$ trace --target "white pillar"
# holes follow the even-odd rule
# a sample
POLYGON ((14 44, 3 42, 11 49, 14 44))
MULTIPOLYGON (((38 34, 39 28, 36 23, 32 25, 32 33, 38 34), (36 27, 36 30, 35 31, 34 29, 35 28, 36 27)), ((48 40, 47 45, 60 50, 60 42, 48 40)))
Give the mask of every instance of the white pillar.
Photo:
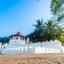
POLYGON ((29 38, 27 38, 27 45, 29 42, 29 38))

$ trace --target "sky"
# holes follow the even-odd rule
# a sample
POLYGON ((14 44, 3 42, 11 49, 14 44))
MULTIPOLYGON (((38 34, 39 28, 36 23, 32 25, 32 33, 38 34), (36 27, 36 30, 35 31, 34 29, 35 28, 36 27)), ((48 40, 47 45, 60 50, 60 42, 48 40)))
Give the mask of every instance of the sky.
POLYGON ((43 19, 44 21, 48 21, 46 20, 50 19, 50 4, 51 0, 0 0, 0 37, 7 36, 9 36, 16 33, 16 32, 20 32, 24 35, 26 35, 30 33, 34 30, 34 28, 33 24, 35 24, 37 19, 43 19))

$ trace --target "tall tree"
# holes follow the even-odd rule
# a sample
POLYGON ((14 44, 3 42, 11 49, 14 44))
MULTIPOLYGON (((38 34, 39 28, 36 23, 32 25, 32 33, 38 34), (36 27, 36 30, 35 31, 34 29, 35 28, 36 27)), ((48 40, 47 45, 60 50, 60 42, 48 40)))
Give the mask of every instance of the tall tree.
POLYGON ((40 42, 48 40, 60 39, 60 35, 62 34, 62 30, 64 30, 57 24, 59 23, 56 23, 52 20, 47 21, 49 22, 43 23, 43 21, 39 20, 38 21, 37 19, 36 24, 34 24, 35 28, 34 32, 32 32, 32 33, 27 36, 29 36, 31 41, 36 42, 40 41, 40 42))
POLYGON ((43 27, 44 26, 43 23, 43 18, 42 20, 38 19, 37 21, 36 19, 36 24, 34 24, 35 28, 34 33, 35 31, 35 35, 36 41, 42 41, 42 37, 43 27))
POLYGON ((64 37, 63 33, 64 33, 63 29, 64 29, 63 25, 62 24, 63 24, 64 20, 64 0, 51 0, 51 4, 50 8, 51 6, 51 11, 53 16, 52 17, 54 21, 58 23, 57 29, 57 33, 56 34, 58 38, 61 42, 64 42, 63 37, 64 37), (62 26, 58 25, 61 24, 62 25, 62 26), (62 36, 62 37, 61 38, 61 36, 62 36))
POLYGON ((45 22, 46 28, 46 29, 48 36, 46 34, 47 39, 49 40, 53 39, 55 35, 56 29, 57 24, 56 24, 51 20, 49 20, 46 24, 45 22))
MULTIPOLYGON (((64 7, 63 9, 64 5, 64 0, 51 0, 51 7, 50 5, 52 14, 52 17, 51 18, 48 22, 44 23, 43 24, 43 20, 37 20, 35 26, 34 24, 35 28, 34 32, 29 35, 32 39, 30 40, 38 42, 39 41, 43 41, 50 40, 59 39, 60 41, 60 36, 63 38, 64 34, 63 35, 62 37, 61 34, 63 33, 63 29, 61 25, 60 27, 60 22, 62 22, 64 18, 64 7)), ((63 40, 63 43, 64 41, 62 38, 61 40, 63 40)))
POLYGON ((43 28, 43 20, 38 19, 37 21, 36 19, 36 24, 32 25, 35 26, 35 30, 33 30, 39 32, 40 36, 41 35, 43 28))
POLYGON ((43 41, 43 37, 44 31, 43 33, 44 29, 44 25, 43 20, 38 19, 37 21, 36 19, 36 24, 32 25, 36 27, 35 28, 34 33, 33 31, 30 35, 29 33, 30 40, 34 41, 35 42, 39 41, 42 42, 43 41))
POLYGON ((63 21, 64 17, 64 0, 51 0, 51 4, 50 8, 51 6, 51 11, 53 15, 53 17, 56 23, 56 20, 58 22, 63 21))

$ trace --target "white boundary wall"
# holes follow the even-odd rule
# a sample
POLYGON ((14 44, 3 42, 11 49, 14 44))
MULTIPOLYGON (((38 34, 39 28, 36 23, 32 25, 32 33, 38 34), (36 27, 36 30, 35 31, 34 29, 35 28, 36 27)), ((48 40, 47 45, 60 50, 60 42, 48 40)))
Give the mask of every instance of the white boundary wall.
POLYGON ((38 43, 24 44, 20 46, 13 46, 7 45, 3 45, 2 48, 1 54, 29 54, 42 53, 59 53, 64 52, 64 48, 62 47, 61 42, 60 42, 57 40, 54 41, 50 40, 52 41, 41 42, 43 43, 38 42, 38 43))

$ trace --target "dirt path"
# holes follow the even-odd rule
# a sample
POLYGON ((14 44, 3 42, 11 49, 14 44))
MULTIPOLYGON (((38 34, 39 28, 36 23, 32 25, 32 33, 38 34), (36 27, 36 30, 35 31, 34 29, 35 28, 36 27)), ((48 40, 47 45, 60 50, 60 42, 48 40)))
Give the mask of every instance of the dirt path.
POLYGON ((40 54, 26 55, 0 55, 0 64, 64 64, 64 54, 59 54, 61 53, 57 54, 40 54))

